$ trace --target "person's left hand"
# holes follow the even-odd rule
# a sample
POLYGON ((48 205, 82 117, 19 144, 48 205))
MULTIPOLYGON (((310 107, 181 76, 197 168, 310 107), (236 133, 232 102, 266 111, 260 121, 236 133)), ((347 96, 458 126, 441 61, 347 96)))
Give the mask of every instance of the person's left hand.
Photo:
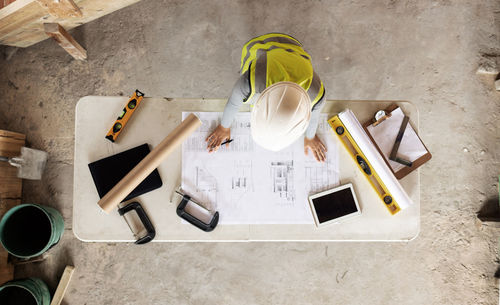
POLYGON ((308 155, 309 148, 312 152, 317 161, 322 162, 326 161, 326 154, 327 150, 325 146, 321 141, 317 135, 315 135, 313 139, 309 139, 306 137, 304 137, 304 149, 305 155, 308 155))

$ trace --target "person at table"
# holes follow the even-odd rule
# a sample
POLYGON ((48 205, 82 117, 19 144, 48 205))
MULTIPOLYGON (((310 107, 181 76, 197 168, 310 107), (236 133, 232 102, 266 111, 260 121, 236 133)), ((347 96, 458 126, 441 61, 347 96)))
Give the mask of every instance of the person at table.
POLYGON ((304 151, 307 156, 309 149, 319 162, 325 162, 327 149, 316 134, 320 114, 325 101, 325 91, 323 83, 313 69, 310 56, 303 48, 302 43, 287 34, 271 33, 252 39, 245 44, 242 50, 241 65, 241 75, 234 86, 230 97, 225 107, 220 125, 206 138, 208 152, 216 152, 222 143, 230 139, 230 127, 240 107, 244 104, 250 104, 254 107, 251 112, 251 134, 254 141, 263 148, 273 151, 279 151, 293 143, 304 134, 304 151))

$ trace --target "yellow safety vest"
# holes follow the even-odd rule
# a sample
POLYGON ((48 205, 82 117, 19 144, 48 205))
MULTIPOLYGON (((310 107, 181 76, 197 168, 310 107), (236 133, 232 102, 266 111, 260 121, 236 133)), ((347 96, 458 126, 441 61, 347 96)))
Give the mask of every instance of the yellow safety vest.
POLYGON ((313 70, 310 55, 302 48, 302 44, 299 41, 288 35, 276 33, 271 33, 254 38, 247 42, 242 49, 241 64, 241 75, 249 71, 249 79, 251 91, 249 95, 244 102, 249 101, 257 92, 261 92, 266 88, 275 83, 283 81, 287 81, 296 83, 306 90, 311 100, 311 108, 324 96, 324 86, 320 79, 313 70))

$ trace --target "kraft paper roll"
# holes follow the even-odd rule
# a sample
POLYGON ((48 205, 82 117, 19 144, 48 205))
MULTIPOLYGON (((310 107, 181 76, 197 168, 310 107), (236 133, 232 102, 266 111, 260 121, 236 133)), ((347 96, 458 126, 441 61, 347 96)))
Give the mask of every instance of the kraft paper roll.
POLYGON ((139 163, 124 177, 97 203, 104 211, 108 213, 114 208, 148 176, 153 171, 158 167, 163 160, 167 157, 188 137, 202 124, 198 117, 193 114, 191 114, 178 126, 139 163))
POLYGON ((342 122, 351 135, 353 139, 366 157, 368 161, 379 176, 401 209, 405 209, 412 204, 412 200, 409 197, 385 162, 380 155, 354 114, 349 108, 339 114, 339 117, 342 122))

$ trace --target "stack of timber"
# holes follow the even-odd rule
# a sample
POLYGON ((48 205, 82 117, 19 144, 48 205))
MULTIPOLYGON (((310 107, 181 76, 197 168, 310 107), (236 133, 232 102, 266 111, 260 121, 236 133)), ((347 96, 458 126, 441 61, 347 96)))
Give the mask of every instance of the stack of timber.
MULTIPOLYGON (((7 162, 0 162, 0 218, 11 208, 21 203, 22 187, 22 179, 17 177, 17 168, 8 164, 7 162)), ((21 148, 25 143, 25 135, 18 133, 8 131, 0 130, 0 156, 12 157, 19 156, 21 148)), ((13 279, 14 271, 14 267, 8 261, 8 253, 0 246, 0 285, 5 282, 13 279)))

